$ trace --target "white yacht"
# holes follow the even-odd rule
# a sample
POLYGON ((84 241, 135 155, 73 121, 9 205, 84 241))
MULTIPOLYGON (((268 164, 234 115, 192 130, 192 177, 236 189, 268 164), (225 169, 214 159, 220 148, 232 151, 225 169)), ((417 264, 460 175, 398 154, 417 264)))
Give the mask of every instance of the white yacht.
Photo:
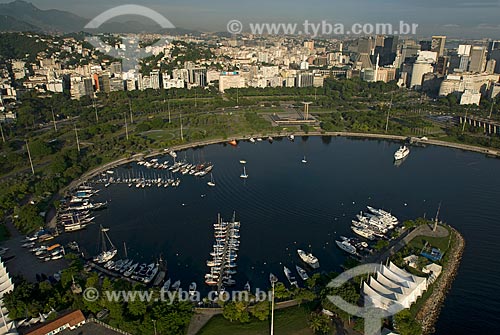
POLYGON ((369 240, 374 240, 375 238, 372 233, 365 230, 354 227, 352 227, 350 228, 354 231, 353 232, 360 236, 369 240))
POLYGON ((317 258, 313 255, 311 253, 307 254, 306 253, 305 251, 298 249, 297 252, 300 258, 306 263, 314 269, 319 268, 319 262, 317 258))
POLYGON ((345 240, 341 241, 343 242, 337 241, 335 241, 338 247, 349 254, 356 255, 357 253, 356 247, 350 244, 349 241, 345 240))
POLYGON ((403 159, 408 156, 410 152, 409 148, 405 146, 402 146, 395 152, 394 157, 395 160, 399 160, 403 159))

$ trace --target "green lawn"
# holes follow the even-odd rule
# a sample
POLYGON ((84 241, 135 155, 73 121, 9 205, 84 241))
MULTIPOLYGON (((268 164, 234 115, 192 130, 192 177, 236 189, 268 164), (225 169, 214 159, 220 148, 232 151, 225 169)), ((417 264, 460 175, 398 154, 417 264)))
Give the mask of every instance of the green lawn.
MULTIPOLYGON (((270 330, 270 321, 255 321, 254 318, 252 322, 245 324, 234 322, 233 323, 225 319, 220 315, 219 315, 212 318, 202 330, 197 334, 202 335, 231 335, 235 334, 242 335, 247 335, 268 334, 270 330)), ((298 306, 276 311, 275 314, 275 334, 300 335, 311 335, 314 333, 308 328, 307 320, 310 310, 307 305, 305 306, 298 306)))
POLYGON ((425 242, 428 242, 432 247, 436 247, 438 248, 444 253, 447 251, 448 247, 449 240, 449 236, 441 238, 419 236, 415 238, 409 243, 409 246, 421 250, 425 244, 425 242))

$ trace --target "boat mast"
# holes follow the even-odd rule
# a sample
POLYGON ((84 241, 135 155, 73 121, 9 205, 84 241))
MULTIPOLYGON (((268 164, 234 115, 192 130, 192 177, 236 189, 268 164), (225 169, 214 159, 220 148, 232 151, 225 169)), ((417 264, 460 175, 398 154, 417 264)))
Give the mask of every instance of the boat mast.
POLYGON ((439 215, 441 206, 441 202, 440 201, 437 212, 435 219, 433 230, 434 231, 436 231, 437 230, 438 220, 439 215))
POLYGON ((127 260, 128 256, 126 245, 126 242, 125 241, 123 242, 124 248, 125 257, 127 260))
POLYGON ((104 234, 110 245, 111 249, 116 249, 116 248, 110 239, 107 233, 105 232, 110 229, 106 229, 104 232, 104 234))

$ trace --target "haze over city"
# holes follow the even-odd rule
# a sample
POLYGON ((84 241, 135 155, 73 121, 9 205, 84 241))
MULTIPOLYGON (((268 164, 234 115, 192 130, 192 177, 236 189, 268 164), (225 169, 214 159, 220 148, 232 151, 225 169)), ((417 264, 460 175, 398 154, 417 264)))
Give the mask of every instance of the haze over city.
MULTIPOLYGON (((253 22, 302 22, 306 20, 319 22, 325 20, 347 24, 358 23, 396 23, 401 20, 419 24, 418 36, 429 36, 433 34, 445 34, 452 38, 458 37, 473 38, 493 37, 500 32, 498 17, 500 9, 498 0, 445 0, 441 1, 423 0, 419 1, 401 0, 377 0, 333 1, 315 0, 308 1, 288 0, 265 1, 261 0, 243 2, 224 0, 212 1, 190 0, 145 0, 125 1, 111 0, 105 1, 91 0, 85 1, 67 0, 32 0, 31 3, 41 9, 55 9, 68 11, 83 17, 91 18, 112 7, 130 3, 146 6, 158 11, 174 23, 177 27, 205 31, 225 31, 227 22, 232 19, 237 19, 246 24, 253 22)), ((7 3, 11 0, 0 0, 0 3, 7 3)))

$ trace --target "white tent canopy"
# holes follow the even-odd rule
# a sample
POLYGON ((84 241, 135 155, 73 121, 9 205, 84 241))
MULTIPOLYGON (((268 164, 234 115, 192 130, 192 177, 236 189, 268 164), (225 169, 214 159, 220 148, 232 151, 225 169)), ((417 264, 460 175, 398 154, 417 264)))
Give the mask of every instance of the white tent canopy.
POLYGON ((376 271, 376 276, 370 278, 363 286, 363 292, 368 304, 386 310, 397 307, 409 308, 422 294, 427 288, 427 279, 413 275, 404 270, 399 268, 391 262, 388 266, 380 265, 376 271))

